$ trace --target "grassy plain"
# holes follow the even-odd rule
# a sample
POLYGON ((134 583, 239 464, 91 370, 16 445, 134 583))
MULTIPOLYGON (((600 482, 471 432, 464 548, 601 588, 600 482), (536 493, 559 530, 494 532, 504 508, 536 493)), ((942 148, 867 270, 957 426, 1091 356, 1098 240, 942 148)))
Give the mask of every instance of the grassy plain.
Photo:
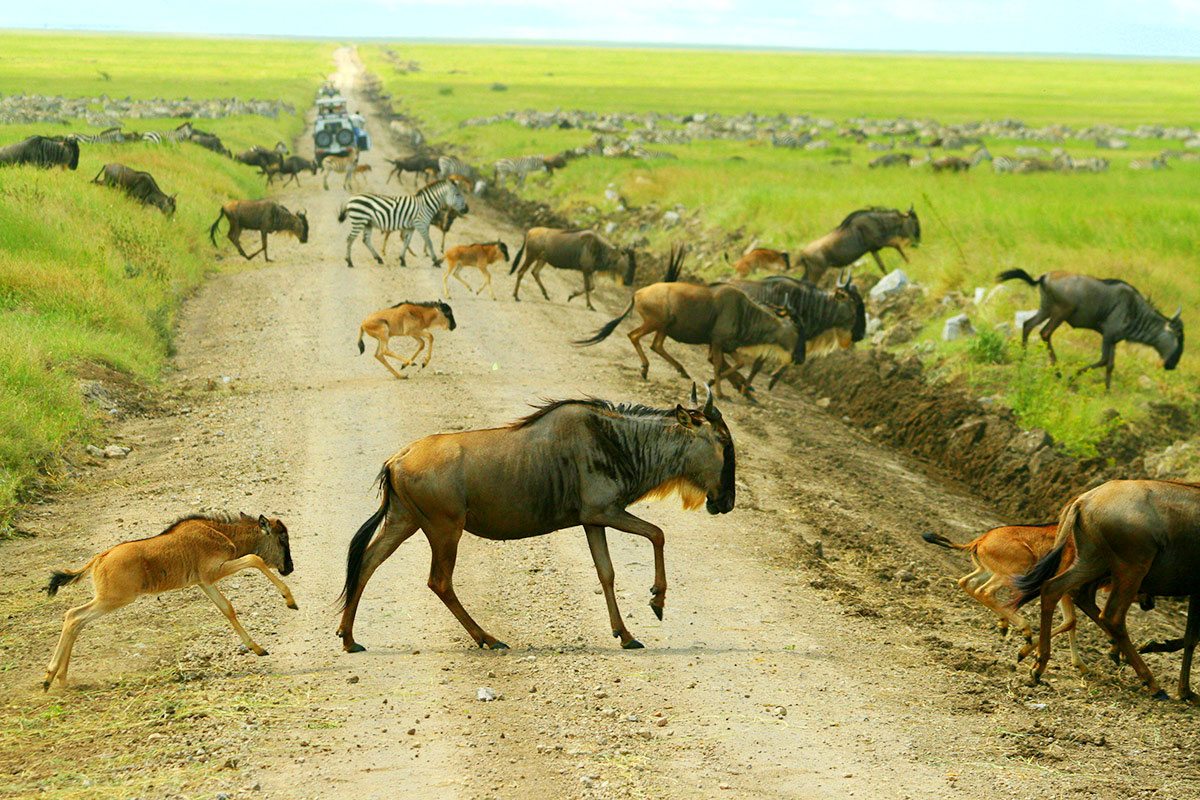
MULTIPOLYGON (((230 198, 262 196, 263 184, 251 169, 189 143, 157 147, 139 144, 83 146, 77 172, 47 171, 25 167, 0 170, 0 418, 0 537, 6 512, 39 477, 66 444, 95 429, 98 414, 82 399, 77 380, 87 364, 99 364, 145 382, 157 377, 169 353, 174 314, 182 297, 212 268, 212 250, 205 238, 220 203, 230 198), (166 193, 178 193, 178 212, 171 221, 111 190, 88 183, 103 165, 114 160, 152 173, 166 193)), ((234 152, 255 143, 290 141, 303 130, 303 115, 328 64, 331 46, 322 43, 22 33, 2 33, 0 39, 0 93, 36 93, 70 96, 237 98, 281 99, 294 104, 298 113, 273 119, 251 116, 196 121, 198 126, 218 134, 234 152)), ((0 143, 16 142, 33 133, 52 134, 90 130, 81 120, 65 124, 0 124, 0 143)), ((166 130, 180 123, 178 119, 138 120, 128 123, 137 130, 166 130)))
MULTIPOLYGON (((846 153, 783 151, 764 141, 704 141, 654 148, 672 151, 676 160, 640 161, 592 158, 575 161, 551 179, 530 178, 524 194, 568 210, 581 222, 613 211, 603 192, 611 183, 634 207, 683 208, 708 230, 743 231, 743 239, 792 250, 829 231, 850 210, 870 204, 919 209, 925 241, 906 266, 890 251, 883 258, 929 288, 934 301, 952 291, 970 296, 1003 269, 1020 266, 1033 274, 1061 268, 1126 279, 1147 293, 1169 313, 1182 304, 1186 323, 1200 324, 1190 313, 1200 299, 1200 277, 1193 239, 1200 226, 1200 208, 1194 201, 1200 163, 1173 162, 1170 170, 1143 173, 1128 169, 1129 160, 1150 157, 1180 142, 1132 139, 1126 151, 1098 151, 1092 141, 1063 143, 1074 156, 1106 155, 1113 163, 1107 174, 996 175, 986 168, 964 175, 935 175, 926 169, 871 170, 866 163, 877 154, 845 138, 831 142, 846 153), (849 155, 850 164, 830 164, 849 155)), ((594 134, 585 130, 531 130, 510 123, 460 128, 461 120, 515 109, 808 114, 840 121, 856 116, 930 118, 945 122, 1013 118, 1032 124, 1200 125, 1195 98, 1200 62, 862 55, 538 47, 402 45, 401 56, 421 63, 419 73, 397 73, 382 56, 382 48, 363 49, 369 67, 380 74, 399 108, 420 119, 432 140, 456 145, 482 165, 502 156, 557 151, 589 142, 594 134)), ((1163 373, 1150 350, 1122 345, 1111 395, 1093 376, 1067 386, 1047 371, 1040 346, 1023 361, 1010 341, 999 364, 977 362, 964 344, 945 345, 938 340, 942 319, 961 309, 930 304, 928 328, 912 344, 947 377, 963 376, 984 393, 1000 395, 1031 426, 1046 427, 1068 450, 1089 455, 1109 428, 1110 408, 1135 424, 1154 400, 1194 406, 1200 361, 1188 353, 1175 373, 1163 373)), ((1013 319, 1014 311, 1038 304, 1034 290, 1014 284, 984 308, 966 307, 980 329, 1013 319)), ((1055 337, 1068 368, 1095 361, 1100 347, 1097 334, 1063 330, 1055 337)), ((645 233, 656 247, 681 234, 659 227, 645 233)), ((1018 141, 987 141, 995 155, 1012 154, 1018 141)), ((711 275, 721 271, 720 261, 694 264, 711 275)), ((862 272, 878 274, 872 263, 862 272)))

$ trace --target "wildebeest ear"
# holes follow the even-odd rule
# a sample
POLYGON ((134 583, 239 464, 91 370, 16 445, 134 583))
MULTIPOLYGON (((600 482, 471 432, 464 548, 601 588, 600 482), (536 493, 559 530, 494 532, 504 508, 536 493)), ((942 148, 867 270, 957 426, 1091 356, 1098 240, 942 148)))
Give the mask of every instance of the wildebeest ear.
POLYGON ((680 405, 677 404, 675 411, 675 416, 678 423, 685 428, 691 428, 696 426, 689 412, 680 405))
POLYGON ((263 533, 268 534, 271 532, 271 529, 269 521, 264 515, 260 514, 257 521, 263 533))
POLYGON ((1172 321, 1179 321, 1181 318, 1182 308, 1181 304, 1177 309, 1176 313, 1172 316, 1172 321))
POLYGON ((907 213, 911 215, 915 214, 915 207, 914 205, 910 203, 910 207, 907 213))

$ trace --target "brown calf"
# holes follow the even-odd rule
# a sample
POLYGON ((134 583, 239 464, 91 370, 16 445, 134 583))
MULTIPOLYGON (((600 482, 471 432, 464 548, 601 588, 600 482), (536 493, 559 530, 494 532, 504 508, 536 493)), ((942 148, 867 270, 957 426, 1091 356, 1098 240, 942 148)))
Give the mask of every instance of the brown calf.
POLYGON ((734 271, 743 278, 753 272, 760 271, 785 272, 790 270, 790 258, 788 252, 762 248, 755 248, 744 254, 733 266, 734 271))
POLYGON ((433 348, 433 337, 429 330, 435 328, 456 329, 456 324, 452 310, 448 304, 439 301, 419 302, 404 301, 386 309, 375 312, 364 319, 360 327, 357 343, 360 355, 365 351, 363 337, 368 334, 378 340, 375 358, 399 379, 407 377, 397 371, 384 357, 388 356, 402 362, 401 369, 412 365, 417 357, 428 343, 428 350, 421 368, 427 366, 432 356, 433 348), (408 336, 418 341, 418 347, 409 359, 405 360, 388 349, 388 340, 395 336, 408 336))
POLYGON ((247 648, 262 657, 268 652, 254 642, 240 624, 228 599, 215 587, 216 582, 248 567, 258 569, 281 591, 290 609, 298 608, 287 585, 269 571, 271 567, 286 576, 293 571, 287 528, 280 519, 234 514, 207 516, 190 516, 177 521, 157 536, 120 544, 96 555, 80 569, 54 571, 47 587, 48 594, 55 595, 61 586, 76 582, 85 574, 91 572, 95 595, 90 602, 66 611, 61 638, 46 671, 43 688, 48 690, 55 678, 65 683, 72 648, 81 628, 92 620, 128 604, 145 594, 156 594, 198 585, 224 614, 247 648))
POLYGON ((480 243, 456 246, 445 252, 446 267, 443 277, 443 290, 447 299, 451 298, 448 282, 449 278, 453 277, 469 289, 471 288, 459 273, 461 267, 474 267, 482 273, 485 282, 477 289, 471 290, 478 296, 486 286, 492 299, 496 299, 492 285, 492 279, 488 268, 490 264, 500 261, 507 263, 510 256, 506 244, 501 241, 486 243, 480 243))

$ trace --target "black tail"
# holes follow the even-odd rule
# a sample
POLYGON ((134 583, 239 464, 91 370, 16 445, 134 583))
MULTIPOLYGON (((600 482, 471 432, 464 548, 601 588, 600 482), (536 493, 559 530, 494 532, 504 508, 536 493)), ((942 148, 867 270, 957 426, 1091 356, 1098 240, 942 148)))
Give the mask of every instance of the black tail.
POLYGON ((684 258, 687 252, 686 244, 676 243, 672 247, 668 262, 668 267, 664 277, 663 282, 671 283, 677 281, 679 276, 684 258))
POLYGON ((79 579, 86 570, 82 570, 78 572, 72 572, 56 570, 51 575, 46 591, 49 596, 55 596, 60 587, 73 583, 79 579))
POLYGON ((216 220, 210 228, 210 240, 215 248, 216 245, 215 236, 220 221, 224 218, 225 214, 224 208, 222 208, 216 220))
POLYGON ((337 220, 340 223, 345 221, 348 211, 347 204, 344 203, 340 208, 337 220))
POLYGON ((925 532, 920 535, 927 543, 948 549, 957 549, 952 541, 942 535, 932 532, 925 532))
POLYGON ((358 530, 353 536, 349 546, 347 558, 347 572, 344 587, 339 599, 342 603, 343 611, 357 591, 365 552, 374 534, 386 516, 389 509, 392 495, 389 470, 386 463, 379 475, 378 481, 382 497, 381 506, 358 530))
POLYGON ((509 274, 513 274, 518 267, 522 256, 525 250, 527 242, 527 237, 525 238, 512 263, 509 274))
POLYGON ((572 343, 578 346, 589 346, 600 342, 607 338, 616 328, 630 313, 634 306, 634 301, 632 298, 627 307, 621 315, 613 319, 598 330, 596 334, 589 338, 580 340, 574 340, 572 343))
POLYGON ((1013 585, 1019 596, 1013 604, 1013 608, 1019 608, 1039 595, 1043 584, 1057 573, 1066 544, 1065 540, 1040 559, 1029 572, 1014 579, 1013 585))
POLYGON ((361 325, 357 342, 358 350, 360 355, 365 352, 365 347, 363 341, 364 331, 361 325))
POLYGON ((1019 268, 1005 271, 999 274, 997 279, 1000 283, 1010 280, 1019 279, 1032 286, 1038 286, 1042 284, 1045 276, 1040 276, 1036 279, 1032 278, 1025 270, 1019 268))

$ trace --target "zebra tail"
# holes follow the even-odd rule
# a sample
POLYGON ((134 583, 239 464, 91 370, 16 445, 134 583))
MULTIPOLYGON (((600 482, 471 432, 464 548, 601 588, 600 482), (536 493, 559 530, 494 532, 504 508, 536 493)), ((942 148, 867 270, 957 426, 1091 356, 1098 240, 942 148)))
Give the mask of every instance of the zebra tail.
POLYGON ((225 215, 225 209, 222 207, 216 220, 210 228, 210 240, 215 248, 216 245, 215 235, 220 222, 225 215))
POLYGON ((338 219, 337 217, 339 223, 344 222, 346 218, 348 211, 348 203, 343 203, 339 210, 338 219))
POLYGON ((509 274, 513 274, 517 269, 525 250, 527 242, 527 237, 525 238, 512 263, 509 274))

